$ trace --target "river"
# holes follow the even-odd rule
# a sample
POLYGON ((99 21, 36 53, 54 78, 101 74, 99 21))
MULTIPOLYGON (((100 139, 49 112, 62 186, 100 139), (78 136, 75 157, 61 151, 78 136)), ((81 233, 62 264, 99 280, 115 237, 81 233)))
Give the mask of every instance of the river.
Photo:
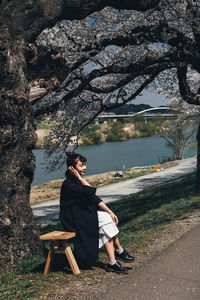
MULTIPOLYGON (((162 161, 163 157, 169 157, 171 153, 170 149, 166 147, 164 139, 158 136, 151 136, 151 137, 132 139, 121 142, 111 142, 98 145, 84 146, 80 146, 77 152, 87 157, 88 160, 87 165, 87 175, 102 173, 117 170, 115 169, 121 170, 124 164, 126 168, 138 166, 143 166, 152 165, 158 163, 162 161)), ((44 153, 44 149, 37 149, 33 151, 36 158, 36 168, 35 172, 34 179, 32 186, 39 185, 48 181, 63 178, 66 168, 65 164, 61 169, 51 173, 48 173, 44 168, 44 159, 43 155, 44 153)), ((196 149, 190 149, 185 152, 185 158, 194 156, 196 153, 196 149)))

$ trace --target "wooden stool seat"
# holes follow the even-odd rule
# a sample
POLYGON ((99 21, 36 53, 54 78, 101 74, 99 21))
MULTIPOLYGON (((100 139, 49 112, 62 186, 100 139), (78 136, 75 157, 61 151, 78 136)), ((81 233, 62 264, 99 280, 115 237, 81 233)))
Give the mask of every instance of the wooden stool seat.
POLYGON ((73 254, 69 243, 70 242, 66 241, 76 236, 74 232, 54 231, 40 236, 40 240, 51 240, 51 246, 49 250, 44 270, 44 275, 47 275, 50 271, 51 266, 53 259, 54 254, 56 250, 64 250, 72 270, 73 274, 77 275, 78 273, 79 275, 80 271, 76 261, 73 254))

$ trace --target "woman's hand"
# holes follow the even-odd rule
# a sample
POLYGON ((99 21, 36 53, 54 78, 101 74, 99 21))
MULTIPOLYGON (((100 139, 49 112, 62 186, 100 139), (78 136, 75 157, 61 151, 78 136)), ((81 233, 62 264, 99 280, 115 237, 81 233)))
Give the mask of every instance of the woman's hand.
POLYGON ((73 167, 71 165, 68 169, 74 176, 80 180, 81 184, 87 186, 92 186, 83 178, 82 178, 78 171, 73 167))
POLYGON ((68 169, 73 175, 79 179, 81 178, 81 177, 77 170, 72 166, 71 165, 68 169))
POLYGON ((118 218, 112 211, 109 213, 112 219, 116 226, 117 224, 118 226, 118 221, 119 223, 118 218))
POLYGON ((110 214, 110 215, 112 219, 116 226, 117 225, 119 223, 118 218, 108 207, 102 200, 98 205, 101 209, 109 214, 110 214))

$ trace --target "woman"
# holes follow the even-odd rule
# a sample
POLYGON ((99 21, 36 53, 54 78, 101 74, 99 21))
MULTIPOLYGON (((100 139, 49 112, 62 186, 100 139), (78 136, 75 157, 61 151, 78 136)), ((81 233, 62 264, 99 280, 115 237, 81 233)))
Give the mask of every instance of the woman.
POLYGON ((96 188, 92 187, 82 176, 85 175, 86 169, 86 158, 79 154, 67 152, 67 165, 68 169, 66 173, 66 178, 63 183, 61 188, 60 205, 60 219, 63 226, 66 231, 72 231, 76 233, 76 237, 74 239, 74 249, 76 257, 79 259, 87 261, 94 261, 98 259, 98 249, 104 245, 108 255, 109 261, 105 268, 107 272, 127 273, 128 268, 122 266, 115 258, 127 262, 134 262, 134 257, 128 254, 120 245, 117 235, 119 231, 116 225, 118 224, 118 218, 103 202, 96 194, 96 188))

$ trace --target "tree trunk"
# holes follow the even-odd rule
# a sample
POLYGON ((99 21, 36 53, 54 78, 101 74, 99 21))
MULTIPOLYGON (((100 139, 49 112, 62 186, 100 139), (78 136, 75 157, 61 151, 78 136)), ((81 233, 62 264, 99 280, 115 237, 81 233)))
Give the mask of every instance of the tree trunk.
POLYGON ((37 229, 34 220, 33 214, 29 204, 30 186, 33 179, 33 174, 35 167, 35 159, 31 151, 33 148, 36 140, 36 136, 31 115, 31 111, 28 99, 28 83, 25 77, 25 73, 26 65, 24 57, 24 40, 20 39, 13 41, 10 37, 8 30, 5 26, 0 27, 0 64, 2 68, 0 75, 0 166, 0 263, 0 271, 5 270, 15 263, 23 258, 28 256, 35 250, 41 247, 37 229))
POLYGON ((196 181, 195 192, 198 194, 200 194, 200 121, 199 124, 197 134, 197 168, 196 181))

